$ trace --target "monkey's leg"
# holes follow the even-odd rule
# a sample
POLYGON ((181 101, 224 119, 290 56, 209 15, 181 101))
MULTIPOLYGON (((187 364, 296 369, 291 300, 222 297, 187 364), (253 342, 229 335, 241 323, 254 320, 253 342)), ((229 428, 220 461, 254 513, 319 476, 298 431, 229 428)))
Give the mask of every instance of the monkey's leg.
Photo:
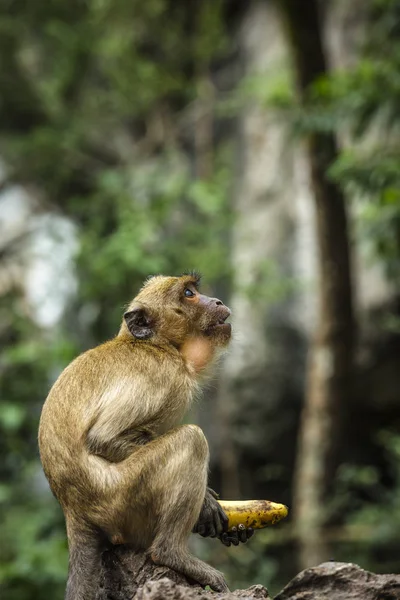
POLYGON ((228 589, 223 574, 190 554, 187 547, 187 540, 199 516, 206 490, 209 452, 207 442, 201 429, 194 425, 183 425, 172 430, 141 448, 133 455, 118 465, 120 472, 125 473, 127 482, 133 477, 129 464, 132 460, 136 465, 141 464, 140 473, 136 480, 140 483, 132 486, 125 501, 144 507, 148 516, 146 525, 153 528, 150 554, 154 562, 167 566, 180 572, 203 585, 208 585, 216 591, 224 591, 228 589))

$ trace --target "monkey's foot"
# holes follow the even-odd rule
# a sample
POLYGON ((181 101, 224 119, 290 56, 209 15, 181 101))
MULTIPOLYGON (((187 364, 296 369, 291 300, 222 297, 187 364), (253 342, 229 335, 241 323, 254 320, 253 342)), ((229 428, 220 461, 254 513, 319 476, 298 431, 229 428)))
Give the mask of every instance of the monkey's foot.
POLYGON ((229 589, 223 573, 207 565, 208 569, 203 580, 201 577, 202 581, 198 580, 204 587, 208 585, 211 589, 217 592, 229 592, 229 589))
POLYGON ((224 575, 219 571, 199 559, 194 557, 188 553, 176 555, 171 550, 165 551, 159 549, 151 551, 151 558, 155 564, 166 566, 181 573, 190 579, 205 587, 208 586, 213 590, 219 592, 224 592, 229 591, 224 575))
POLYGON ((209 584, 211 589, 217 592, 229 592, 229 588, 226 581, 224 577, 221 572, 220 576, 222 577, 214 578, 213 582, 209 584))

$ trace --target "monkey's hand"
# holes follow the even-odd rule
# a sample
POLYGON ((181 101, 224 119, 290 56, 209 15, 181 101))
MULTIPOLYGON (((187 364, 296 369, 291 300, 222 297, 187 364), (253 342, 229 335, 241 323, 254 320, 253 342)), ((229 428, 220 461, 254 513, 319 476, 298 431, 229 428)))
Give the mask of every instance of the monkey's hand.
POLYGON ((250 527, 246 528, 244 524, 239 524, 238 527, 234 526, 231 530, 223 532, 219 537, 221 541, 224 545, 228 547, 232 545, 238 546, 240 542, 245 543, 252 537, 254 533, 254 529, 250 527))
POLYGON ((228 518, 217 500, 218 494, 210 488, 207 488, 205 497, 201 511, 197 522, 193 529, 193 533, 197 533, 204 537, 221 537, 228 529, 228 518))

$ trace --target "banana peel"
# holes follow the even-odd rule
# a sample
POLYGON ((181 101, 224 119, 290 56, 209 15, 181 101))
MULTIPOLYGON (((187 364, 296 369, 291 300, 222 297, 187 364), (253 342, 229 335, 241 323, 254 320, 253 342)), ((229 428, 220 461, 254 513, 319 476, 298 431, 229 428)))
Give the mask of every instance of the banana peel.
POLYGON ((240 524, 244 525, 246 528, 261 529, 275 524, 288 515, 288 509, 285 505, 266 500, 231 501, 221 500, 217 500, 229 519, 228 528, 230 531, 234 526, 236 527, 240 524))

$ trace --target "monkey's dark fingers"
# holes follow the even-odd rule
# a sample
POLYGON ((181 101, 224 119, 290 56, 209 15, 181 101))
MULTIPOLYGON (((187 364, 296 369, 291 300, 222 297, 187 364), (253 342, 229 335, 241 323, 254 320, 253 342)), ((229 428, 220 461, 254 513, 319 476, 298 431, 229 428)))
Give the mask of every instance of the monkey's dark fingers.
POLYGON ((213 498, 217 499, 219 498, 219 494, 212 489, 213 488, 207 487, 207 491, 213 498))
POLYGON ((233 527, 231 533, 231 539, 232 543, 234 546, 238 546, 240 542, 239 541, 239 535, 236 527, 233 527))
POLYGON ((193 529, 193 533, 197 533, 203 537, 216 537, 217 533, 213 522, 210 518, 210 520, 199 521, 193 529))
POLYGON ((206 536, 206 528, 205 524, 201 523, 196 526, 196 533, 204 537, 206 536))
POLYGON ((239 524, 238 527, 238 538, 240 542, 245 543, 253 536, 254 532, 255 531, 251 528, 246 528, 244 524, 239 524))
POLYGON ((247 533, 246 528, 244 524, 239 524, 238 527, 238 538, 240 542, 245 543, 247 540, 247 533))
POLYGON ((228 532, 228 525, 229 521, 228 517, 219 504, 217 504, 217 509, 214 514, 214 522, 217 534, 219 535, 224 532, 228 532))
POLYGON ((214 523, 209 522, 206 528, 207 534, 205 537, 208 537, 215 538, 217 534, 217 531, 214 523))
POLYGON ((232 527, 232 528, 228 533, 229 539, 231 543, 235 546, 238 546, 239 544, 239 540, 237 527, 232 527))
POLYGON ((232 544, 237 546, 241 543, 246 543, 253 535, 255 531, 251 528, 246 528, 244 524, 240 524, 237 528, 233 527, 230 531, 222 533, 219 538, 224 545, 228 547, 232 544))
POLYGON ((230 535, 226 532, 225 532, 221 534, 220 539, 223 544, 227 547, 229 547, 231 546, 231 542, 229 536, 230 535))

